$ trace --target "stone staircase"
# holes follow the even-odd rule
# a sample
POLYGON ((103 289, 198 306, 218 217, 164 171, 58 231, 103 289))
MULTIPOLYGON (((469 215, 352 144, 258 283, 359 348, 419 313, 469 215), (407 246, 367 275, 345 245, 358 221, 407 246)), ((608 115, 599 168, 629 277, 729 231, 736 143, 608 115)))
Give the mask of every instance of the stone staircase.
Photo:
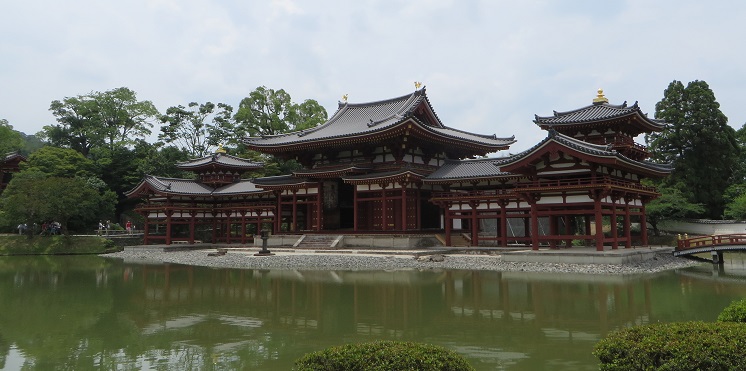
POLYGON ((336 248, 335 242, 341 240, 342 236, 336 235, 303 235, 293 247, 300 249, 327 249, 336 248))
MULTIPOLYGON (((471 247, 471 240, 463 234, 455 233, 451 235, 451 243, 449 247, 471 247)), ((434 236, 440 241, 443 246, 446 246, 445 239, 445 234, 438 234, 434 236)))

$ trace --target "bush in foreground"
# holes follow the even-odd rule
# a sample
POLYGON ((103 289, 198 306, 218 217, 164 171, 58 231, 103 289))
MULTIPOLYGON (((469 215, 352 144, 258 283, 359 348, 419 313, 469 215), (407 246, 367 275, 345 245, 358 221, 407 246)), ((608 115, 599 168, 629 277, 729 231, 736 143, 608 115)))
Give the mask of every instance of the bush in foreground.
POLYGON ((306 354, 295 362, 295 370, 301 371, 320 370, 329 371, 356 370, 360 371, 391 370, 457 371, 466 370, 474 370, 463 357, 452 351, 439 346, 409 342, 391 341, 377 341, 368 343, 348 344, 306 354))
POLYGON ((596 344, 593 354, 601 361, 599 370, 746 370, 746 324, 721 322, 716 323, 694 322, 684 322, 646 325, 628 328, 611 334, 596 344))
POLYGON ((83 237, 58 235, 59 236, 33 236, 30 238, 26 236, 12 235, 0 236, 0 255, 45 255, 68 254, 99 254, 119 251, 123 248, 117 246, 110 240, 100 237, 87 236, 83 237))
POLYGON ((746 299, 741 300, 733 302, 720 313, 717 320, 720 322, 737 322, 742 323, 746 322, 746 299))

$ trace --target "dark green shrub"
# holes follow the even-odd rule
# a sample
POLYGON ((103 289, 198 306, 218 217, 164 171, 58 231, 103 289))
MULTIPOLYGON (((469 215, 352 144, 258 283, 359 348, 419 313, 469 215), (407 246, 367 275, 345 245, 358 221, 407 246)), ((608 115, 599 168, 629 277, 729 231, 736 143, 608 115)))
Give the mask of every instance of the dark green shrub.
POLYGON ((348 344, 306 354, 295 362, 295 370, 302 371, 318 370, 331 371, 371 371, 378 370, 382 371, 403 370, 447 370, 451 371, 474 370, 463 357, 452 351, 439 346, 409 342, 391 341, 378 341, 368 343, 348 344))
POLYGON ((746 370, 746 325, 738 323, 728 323, 682 322, 636 326, 612 333, 595 345, 593 353, 601 361, 600 370, 746 370))
POLYGON ((722 322, 739 322, 741 323, 746 322, 746 299, 741 300, 733 302, 727 307, 722 311, 718 317, 717 321, 722 322))

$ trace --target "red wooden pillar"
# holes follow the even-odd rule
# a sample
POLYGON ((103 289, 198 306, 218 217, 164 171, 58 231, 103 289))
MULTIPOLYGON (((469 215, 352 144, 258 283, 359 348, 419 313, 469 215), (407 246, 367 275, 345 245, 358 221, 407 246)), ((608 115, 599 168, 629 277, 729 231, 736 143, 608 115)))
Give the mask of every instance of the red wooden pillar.
POLYGON ((147 213, 143 213, 144 215, 143 237, 143 243, 144 245, 148 245, 149 239, 149 220, 148 215, 150 215, 146 212, 147 213))
MULTIPOLYGON (((318 187, 316 207, 316 219, 317 223, 316 230, 320 232, 323 228, 323 187, 323 183, 319 181, 318 187)), ((354 209, 357 213, 357 205, 355 205, 354 209)), ((357 191, 355 191, 355 198, 357 195, 357 191)), ((355 219, 355 224, 357 221, 355 219)))
POLYGON ((280 191, 276 193, 277 201, 277 206, 275 216, 275 233, 280 233, 281 228, 282 210, 282 191, 280 191))
POLYGON ((479 245, 479 235, 478 212, 478 202, 470 202, 471 214, 471 236, 472 240, 471 246, 475 247, 479 245))
POLYGON ((170 245, 171 243, 171 233, 172 227, 171 222, 171 218, 173 211, 171 210, 166 210, 166 237, 165 241, 166 245, 170 245))
POLYGON ((646 213, 645 204, 643 201, 641 208, 640 207, 641 215, 641 232, 642 246, 648 246, 648 235, 647 230, 646 213))
POLYGON ((604 240, 603 231, 603 218, 601 204, 601 197, 595 197, 594 202, 595 229, 596 251, 603 251, 603 238, 604 240))
POLYGON ((502 247, 507 247, 507 217, 506 206, 507 208, 506 202, 503 201, 499 203, 500 207, 500 236, 501 238, 500 242, 502 247))
POLYGON ((356 232, 358 231, 359 208, 358 199, 358 192, 357 185, 354 185, 354 189, 353 196, 354 197, 353 204, 353 231, 356 232))
POLYGON ((294 189, 292 192, 293 192, 292 199, 292 222, 289 228, 291 232, 296 232, 297 224, 297 190, 294 189))
POLYGON ((224 233, 226 239, 226 243, 230 244, 231 242, 231 234, 232 230, 231 221, 231 210, 226 210, 226 219, 224 233))
POLYGON ((617 219, 617 209, 616 202, 615 200, 612 206, 612 213, 610 223, 611 230, 613 242, 612 240, 612 249, 618 249, 618 242, 617 219))
POLYGON ((212 227, 212 243, 216 243, 217 241, 217 216, 216 212, 213 212, 212 227))
POLYGON ((418 186, 416 192, 416 229, 418 230, 422 228, 421 219, 421 191, 420 186, 418 186))
POLYGON ((384 231, 387 229, 387 207, 386 190, 386 186, 387 184, 383 185, 382 186, 382 195, 381 199, 382 205, 381 218, 382 216, 381 230, 384 231))
POLYGON ((402 182, 401 185, 401 209, 402 207, 401 214, 401 230, 406 232, 407 228, 407 214, 408 216, 407 209, 407 182, 402 182))
MULTIPOLYGON (((554 215, 550 215, 549 218, 549 226, 550 230, 549 233, 551 237, 555 237, 555 236, 559 235, 558 230, 558 218, 554 215)), ((553 239, 550 239, 550 249, 556 249, 557 247, 557 240, 553 239)))
POLYGON ((196 219, 196 212, 191 210, 190 214, 189 235, 189 244, 193 244, 195 240, 196 219))
POLYGON ((624 226, 625 244, 625 248, 631 248, 631 224, 630 209, 628 204, 625 204, 624 211, 624 226))
POLYGON ((539 231, 538 212, 537 205, 534 200, 531 204, 530 214, 531 218, 530 225, 530 230, 532 249, 535 250, 539 250, 539 231))
MULTIPOLYGON (((563 215, 565 227, 564 232, 568 236, 573 234, 573 229, 571 225, 571 219, 570 215, 563 215)), ((568 238, 565 242, 565 247, 567 248, 571 248, 572 246, 572 239, 568 238)))
POLYGON ((240 211, 241 219, 241 237, 240 241, 241 245, 246 243, 246 215, 247 211, 244 209, 240 211))
POLYGON ((451 241, 452 225, 453 221, 452 220, 450 208, 451 208, 451 204, 446 202, 444 209, 444 220, 445 234, 445 238, 446 246, 451 246, 451 241))

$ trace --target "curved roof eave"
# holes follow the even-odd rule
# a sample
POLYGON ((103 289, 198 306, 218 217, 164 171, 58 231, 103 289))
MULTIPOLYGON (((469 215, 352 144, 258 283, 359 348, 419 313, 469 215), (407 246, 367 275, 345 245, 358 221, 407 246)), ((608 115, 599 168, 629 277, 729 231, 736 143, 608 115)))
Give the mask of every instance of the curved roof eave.
POLYGON ((386 100, 359 104, 343 103, 335 114, 325 123, 317 127, 301 131, 274 136, 254 137, 243 138, 244 142, 247 146, 270 152, 279 152, 293 146, 314 144, 314 146, 325 146, 331 142, 335 143, 341 139, 356 139, 373 135, 378 135, 397 128, 404 123, 413 122, 420 128, 446 139, 462 141, 468 143, 499 149, 503 149, 515 142, 515 137, 499 138, 495 135, 486 135, 466 132, 443 125, 434 110, 423 88, 411 94, 386 100), (427 105, 428 109, 435 121, 435 125, 429 125, 420 121, 413 111, 423 103, 427 105), (396 104, 396 109, 391 109, 385 113, 376 110, 376 108, 388 104, 396 104), (357 109, 368 109, 355 115, 347 112, 357 109), (314 136, 310 135, 327 130, 327 134, 314 136), (369 118, 370 122, 364 121, 369 118))
POLYGON ((563 112, 554 111, 553 116, 541 116, 535 115, 534 123, 540 126, 567 126, 585 124, 600 122, 622 118, 628 116, 634 116, 638 117, 643 125, 655 131, 659 131, 665 129, 665 123, 659 120, 649 118, 647 114, 643 113, 637 102, 628 107, 625 101, 622 105, 602 104, 593 104, 574 110, 563 112), (561 119, 566 118, 567 122, 561 119), (588 111, 584 115, 583 111, 588 111))

